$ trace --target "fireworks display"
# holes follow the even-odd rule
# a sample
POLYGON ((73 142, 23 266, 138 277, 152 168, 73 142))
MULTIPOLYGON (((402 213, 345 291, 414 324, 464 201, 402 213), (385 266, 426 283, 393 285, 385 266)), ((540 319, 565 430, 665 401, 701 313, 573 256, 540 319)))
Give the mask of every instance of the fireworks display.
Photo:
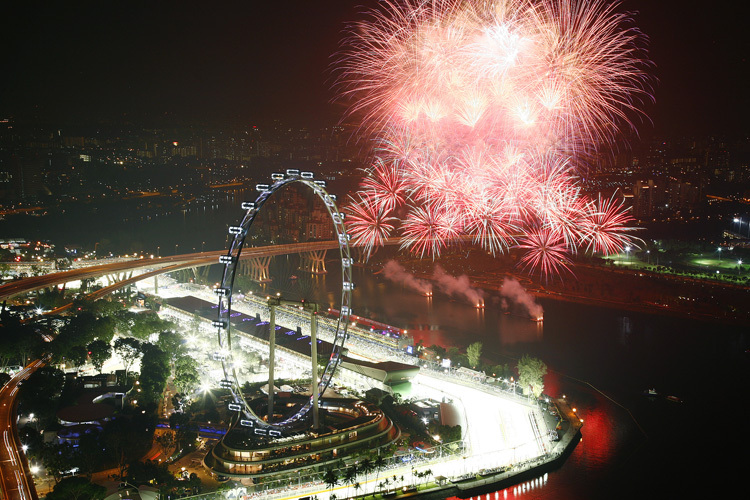
POLYGON ((391 235, 399 234, 404 247, 421 256, 437 256, 456 236, 466 236, 493 254, 515 248, 525 252, 520 264, 540 274, 558 273, 570 265, 570 255, 580 250, 612 253, 636 242, 627 209, 616 198, 593 199, 581 193, 579 172, 600 146, 610 143, 623 128, 631 127, 641 101, 649 96, 643 35, 633 26, 629 17, 616 11, 617 5, 599 0, 431 0, 407 0, 402 3, 386 1, 364 21, 351 26, 337 62, 339 95, 349 103, 350 115, 360 121, 362 130, 376 141, 375 158, 356 196, 349 200, 347 224, 355 240, 370 252, 391 235))

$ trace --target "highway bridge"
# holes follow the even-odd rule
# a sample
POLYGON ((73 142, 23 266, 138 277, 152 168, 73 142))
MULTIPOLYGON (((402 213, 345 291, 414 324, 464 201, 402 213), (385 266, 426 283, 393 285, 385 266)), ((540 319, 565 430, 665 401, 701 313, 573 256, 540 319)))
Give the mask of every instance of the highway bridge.
MULTIPOLYGON (((153 258, 143 258, 96 265, 60 272, 20 279, 0 286, 0 302, 18 295, 70 282, 137 270, 149 270, 144 273, 121 281, 89 295, 92 298, 99 298, 119 288, 153 276, 183 269, 205 266, 219 263, 219 257, 226 254, 226 250, 222 250, 153 258)), ((286 244, 242 248, 241 261, 288 254, 317 252, 339 248, 339 242, 334 240, 286 244)), ((471 243, 471 237, 461 236, 452 240, 453 243, 471 243)), ((401 244, 400 238, 390 238, 385 241, 384 245, 396 245, 401 244)))
MULTIPOLYGON (((110 263, 20 279, 0 286, 0 302, 14 296, 70 282, 136 270, 150 270, 148 272, 118 283, 118 288, 132 282, 141 280, 156 275, 188 268, 205 266, 219 263, 219 257, 226 254, 226 250, 185 254, 166 257, 152 258, 144 258, 110 263)), ((339 243, 333 240, 325 241, 265 246, 259 247, 244 247, 241 256, 241 260, 281 255, 334 249, 339 247, 339 243)), ((391 244, 395 244, 398 240, 394 240, 391 244)))

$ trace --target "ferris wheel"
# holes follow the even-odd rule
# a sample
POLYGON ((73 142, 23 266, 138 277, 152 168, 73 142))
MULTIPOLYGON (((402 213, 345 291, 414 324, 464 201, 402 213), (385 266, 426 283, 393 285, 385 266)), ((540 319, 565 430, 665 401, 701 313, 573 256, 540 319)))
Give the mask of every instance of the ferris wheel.
MULTIPOLYGON (((258 433, 280 436, 297 427, 307 418, 314 405, 328 387, 341 361, 351 310, 351 299, 353 284, 351 277, 353 260, 351 256, 349 243, 350 237, 344 225, 344 214, 338 211, 335 195, 327 193, 325 180, 315 179, 313 173, 289 168, 285 173, 274 173, 271 177, 271 184, 256 184, 257 197, 255 201, 243 202, 241 206, 245 213, 238 225, 229 227, 228 231, 233 238, 226 255, 220 256, 219 261, 224 267, 221 282, 214 291, 218 297, 218 318, 212 323, 217 330, 220 358, 224 375, 222 386, 230 390, 232 399, 228 409, 239 413, 239 422, 242 426, 255 428, 258 433), (270 197, 292 182, 306 186, 322 200, 332 221, 339 249, 342 275, 340 308, 332 348, 332 353, 323 371, 316 389, 314 381, 312 387, 313 395, 296 413, 277 422, 263 419, 253 411, 243 395, 232 360, 233 339, 231 318, 235 276, 247 236, 259 212, 270 197)), ((274 389, 269 386, 269 393, 274 389)))

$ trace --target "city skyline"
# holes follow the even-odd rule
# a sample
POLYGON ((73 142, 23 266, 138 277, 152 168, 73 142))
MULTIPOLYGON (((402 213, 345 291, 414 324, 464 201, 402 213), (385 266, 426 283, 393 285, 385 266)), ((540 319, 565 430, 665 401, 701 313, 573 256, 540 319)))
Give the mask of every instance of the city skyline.
MULTIPOLYGON (((229 2, 207 9, 196 3, 167 3, 120 6, 78 2, 64 7, 50 6, 42 11, 16 1, 3 25, 3 54, 6 76, 0 87, 0 115, 21 119, 34 118, 73 121, 130 119, 135 121, 164 119, 247 124, 278 119, 301 125, 334 122, 342 118, 344 108, 331 102, 334 96, 332 65, 347 23, 364 18, 363 11, 379 4, 375 1, 332 0, 324 5, 299 3, 281 5, 229 2)), ((636 126, 639 136, 724 133, 744 133, 748 103, 740 76, 747 72, 747 42, 740 42, 739 15, 733 15, 729 6, 721 11, 704 9, 697 3, 629 1, 622 2, 618 10, 632 11, 635 25, 649 38, 649 53, 654 65, 654 103, 646 105, 644 121, 636 126)))

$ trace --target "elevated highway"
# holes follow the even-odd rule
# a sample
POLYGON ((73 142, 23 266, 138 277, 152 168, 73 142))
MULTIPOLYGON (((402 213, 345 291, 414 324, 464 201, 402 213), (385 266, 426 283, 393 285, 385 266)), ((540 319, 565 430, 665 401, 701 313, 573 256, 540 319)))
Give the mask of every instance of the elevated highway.
MULTIPOLYGON (((189 268, 217 264, 220 255, 226 255, 226 250, 205 252, 185 254, 166 257, 133 260, 110 263, 20 279, 0 286, 0 301, 22 294, 37 290, 48 288, 55 285, 129 271, 146 269, 151 271, 147 274, 140 274, 134 282, 154 275, 189 268)), ((255 247, 247 247, 242 250, 241 260, 267 256, 273 256, 338 248, 339 242, 331 240, 327 241, 301 243, 255 247)), ((121 281, 119 285, 124 287, 125 281, 121 281)))
MULTIPOLYGON (((145 273, 122 281, 114 285, 104 288, 95 295, 89 295, 93 298, 98 298, 126 285, 160 274, 190 268, 218 264, 219 257, 226 254, 226 250, 192 253, 165 257, 136 259, 110 263, 20 279, 0 286, 0 302, 14 296, 70 282, 136 270, 149 270, 145 273)), ((256 258, 335 249, 339 247, 339 241, 331 240, 243 248, 240 260, 248 260, 256 258)), ((451 240, 455 243, 471 243, 471 237, 461 236, 451 240)), ((386 246, 402 244, 400 238, 390 238, 385 241, 386 246)))

